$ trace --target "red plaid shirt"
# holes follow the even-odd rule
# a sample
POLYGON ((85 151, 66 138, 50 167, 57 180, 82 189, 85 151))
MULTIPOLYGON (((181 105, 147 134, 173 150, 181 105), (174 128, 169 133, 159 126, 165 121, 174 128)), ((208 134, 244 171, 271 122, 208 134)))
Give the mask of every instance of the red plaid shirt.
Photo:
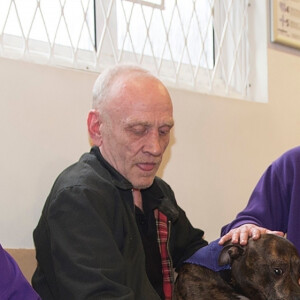
POLYGON ((173 279, 172 262, 169 254, 168 245, 169 232, 167 216, 165 215, 157 209, 155 209, 154 214, 156 221, 157 232, 159 249, 160 249, 161 259, 162 264, 163 284, 163 289, 165 297, 165 300, 172 300, 173 284, 173 279))

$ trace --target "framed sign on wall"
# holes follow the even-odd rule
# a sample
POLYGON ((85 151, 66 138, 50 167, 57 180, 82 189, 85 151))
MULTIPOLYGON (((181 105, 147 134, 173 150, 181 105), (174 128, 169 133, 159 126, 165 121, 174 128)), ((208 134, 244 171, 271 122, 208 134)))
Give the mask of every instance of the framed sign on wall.
POLYGON ((270 0, 271 14, 271 41, 273 42, 300 49, 300 0, 270 0))

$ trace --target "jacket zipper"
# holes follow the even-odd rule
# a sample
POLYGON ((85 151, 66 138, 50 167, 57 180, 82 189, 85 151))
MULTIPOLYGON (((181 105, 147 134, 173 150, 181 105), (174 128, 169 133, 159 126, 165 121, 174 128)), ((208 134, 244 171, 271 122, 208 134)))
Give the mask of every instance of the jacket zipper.
POLYGON ((170 254, 169 246, 169 242, 171 234, 171 222, 172 221, 168 220, 168 229, 167 246, 167 250, 170 263, 170 273, 172 288, 172 300, 174 297, 174 293, 173 289, 174 285, 174 278, 173 263, 172 258, 170 254))

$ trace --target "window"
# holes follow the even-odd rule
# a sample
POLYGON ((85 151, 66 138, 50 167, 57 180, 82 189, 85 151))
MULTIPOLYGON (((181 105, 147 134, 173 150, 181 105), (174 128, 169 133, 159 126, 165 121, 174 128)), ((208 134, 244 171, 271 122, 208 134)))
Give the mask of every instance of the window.
POLYGON ((94 7, 87 2, 83 3, 79 1, 66 1, 63 3, 56 1, 42 0, 38 1, 34 0, 19 1, 1 0, 0 14, 2 15, 0 19, 5 23, 0 25, 5 26, 3 33, 23 37, 28 41, 34 40, 56 44, 87 49, 92 50, 94 26, 93 17, 94 7), (87 22, 78 22, 78 20, 84 20, 85 17, 87 22))
POLYGON ((256 17, 256 22, 253 22, 254 16, 262 9, 266 10, 264 1, 254 0, 242 0, 238 1, 226 0, 103 0, 0 0, 0 56, 97 71, 115 63, 126 62, 138 63, 155 73, 168 85, 207 93, 253 100, 266 101, 266 94, 260 95, 254 91, 260 91, 262 82, 266 83, 265 69, 260 74, 260 83, 256 84, 256 72, 257 61, 266 53, 262 50, 253 51, 251 36, 260 32, 255 29, 259 25, 261 30, 263 17, 256 17))
POLYGON ((200 66, 211 69, 213 68, 213 31, 210 5, 205 1, 191 2, 193 1, 178 1, 176 6, 174 1, 166 1, 164 6, 159 6, 157 10, 150 6, 142 5, 137 5, 130 1, 117 0, 117 21, 118 49, 137 54, 141 60, 143 56, 148 57, 152 57, 154 63, 157 65, 163 60, 180 62, 187 65, 200 66))

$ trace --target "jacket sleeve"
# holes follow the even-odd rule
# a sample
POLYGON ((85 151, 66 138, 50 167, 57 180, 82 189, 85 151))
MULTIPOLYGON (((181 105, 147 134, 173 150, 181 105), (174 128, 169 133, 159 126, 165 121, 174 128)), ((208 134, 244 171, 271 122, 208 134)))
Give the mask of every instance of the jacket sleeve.
POLYGON ((109 206, 101 205, 98 204, 103 200, 99 199, 99 194, 87 189, 72 187, 73 188, 62 190, 49 205, 44 215, 44 220, 47 228, 45 235, 49 236, 50 244, 43 242, 43 238, 41 232, 35 232, 35 242, 39 244, 41 258, 37 256, 38 260, 43 260, 43 265, 49 269, 44 271, 48 277, 47 283, 55 282, 52 286, 57 287, 53 299, 111 299, 134 300, 134 293, 126 284, 126 263, 121 252, 122 247, 115 238, 114 231, 120 221, 109 206), (47 261, 50 257, 51 261, 47 261))
POLYGON ((0 285, 0 299, 28 300, 41 300, 41 299, 31 286, 24 276, 14 258, 7 252, 3 249, 0 244, 0 264, 1 268, 0 285))
POLYGON ((221 237, 232 229, 248 223, 254 224, 268 229, 286 232, 287 230, 287 223, 290 207, 290 192, 292 191, 293 181, 293 167, 290 160, 283 156, 268 167, 258 182, 251 195, 248 203, 244 210, 241 211, 232 222, 224 226, 221 230, 221 237))

